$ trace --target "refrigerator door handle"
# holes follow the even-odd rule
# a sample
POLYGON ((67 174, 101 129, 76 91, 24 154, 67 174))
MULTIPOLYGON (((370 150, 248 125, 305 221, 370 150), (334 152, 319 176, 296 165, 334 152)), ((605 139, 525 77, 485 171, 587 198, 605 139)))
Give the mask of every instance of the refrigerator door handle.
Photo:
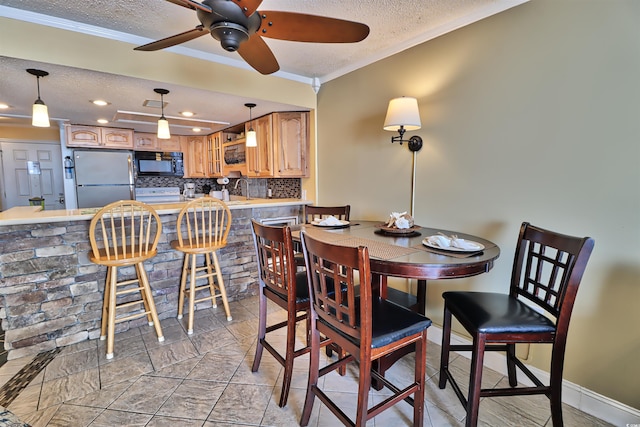
POLYGON ((128 155, 128 165, 130 186, 130 200, 135 200, 135 182, 134 165, 132 157, 132 155, 128 155))

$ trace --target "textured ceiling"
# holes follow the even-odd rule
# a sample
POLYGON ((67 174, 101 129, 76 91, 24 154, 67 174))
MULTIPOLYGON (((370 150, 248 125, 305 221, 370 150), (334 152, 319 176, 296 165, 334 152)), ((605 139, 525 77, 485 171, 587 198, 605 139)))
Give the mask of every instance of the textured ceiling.
MULTIPOLYGON (((276 10, 306 13, 363 22, 370 27, 370 34, 363 42, 348 44, 328 44, 302 43, 265 39, 280 64, 282 77, 326 81, 412 46, 527 1, 519 0, 264 0, 259 10, 276 10)), ((0 16, 46 25, 59 26, 61 22, 79 23, 97 27, 108 38, 117 32, 130 36, 132 47, 192 29, 199 24, 194 11, 163 0, 103 0, 81 1, 57 0, 3 0, 0 9, 0 16)), ((112 117, 116 110, 143 111, 140 106, 142 100, 153 97, 153 89, 157 83, 101 73, 3 57, 2 48, 3 41, 0 45, 0 101, 24 108, 13 111, 13 115, 28 115, 35 93, 7 82, 26 79, 25 68, 43 68, 52 74, 42 81, 42 98, 50 105, 56 105, 56 111, 49 111, 52 116, 79 122, 95 120, 95 112, 91 117, 86 115, 88 100, 108 96, 111 105, 104 112, 112 117), (66 81, 57 81, 53 85, 54 75, 65 77, 66 81)), ((211 102, 211 97, 197 96, 192 89, 168 87, 177 90, 170 98, 169 111, 165 110, 165 115, 176 115, 181 108, 198 111, 201 117, 235 124, 247 118, 243 105, 251 99, 227 99, 221 94, 213 94, 217 102, 211 102), (232 111, 215 105, 240 105, 232 111)), ((216 40, 207 35, 171 49, 178 53, 186 53, 185 48, 205 52, 210 60, 224 62, 241 67, 247 67, 237 54, 224 51, 216 40)), ((263 103, 254 112, 254 116, 271 111, 286 109, 292 106, 263 103)))

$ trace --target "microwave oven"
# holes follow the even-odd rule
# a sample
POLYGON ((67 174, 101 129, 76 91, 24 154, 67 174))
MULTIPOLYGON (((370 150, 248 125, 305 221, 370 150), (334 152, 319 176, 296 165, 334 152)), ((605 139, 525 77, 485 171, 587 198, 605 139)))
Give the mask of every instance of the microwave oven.
POLYGON ((184 173, 183 158, 183 153, 179 152, 157 152, 135 151, 134 155, 136 170, 138 176, 170 176, 183 177, 184 173))

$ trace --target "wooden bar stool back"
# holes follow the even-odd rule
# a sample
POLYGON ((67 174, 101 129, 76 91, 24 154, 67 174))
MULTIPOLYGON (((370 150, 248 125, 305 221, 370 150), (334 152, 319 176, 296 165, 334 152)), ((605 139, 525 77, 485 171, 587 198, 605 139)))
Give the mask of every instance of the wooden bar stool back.
POLYGON ((563 425, 561 399, 563 366, 568 327, 579 285, 594 245, 593 239, 586 237, 573 237, 540 228, 524 222, 521 227, 516 248, 510 285, 508 293, 473 292, 453 291, 443 293, 445 304, 444 312, 439 387, 444 389, 448 380, 466 411, 466 426, 477 426, 480 397, 544 394, 549 398, 553 425, 558 427, 563 425), (550 379, 546 386, 517 356, 515 346, 519 343, 552 345, 550 379), (509 387, 481 389, 484 356, 486 351, 505 351, 506 357, 509 387), (472 351, 468 396, 464 395, 449 369, 449 359, 451 351, 472 351), (453 315, 471 336, 473 345, 452 345, 450 341, 453 315), (517 387, 516 366, 526 375, 533 385, 517 387))
POLYGON ((305 205, 304 210, 304 217, 305 223, 310 223, 316 219, 321 219, 325 218, 329 216, 333 216, 338 219, 348 221, 350 214, 350 205, 338 206, 323 206, 305 205))
POLYGON ((136 201, 128 200, 111 203, 97 212, 90 223, 89 235, 91 247, 89 258, 93 263, 107 266, 107 274, 104 295, 101 328, 101 340, 107 339, 106 359, 112 359, 114 352, 114 344, 115 324, 147 315, 149 325, 154 325, 159 341, 164 341, 163 333, 158 319, 151 289, 143 262, 157 255, 157 246, 162 230, 162 226, 159 216, 151 206, 136 201), (118 281, 118 267, 135 266, 136 278, 118 281), (117 318, 116 310, 125 313, 117 318), (134 298, 138 292, 141 298, 134 298))
POLYGON ((216 252, 227 245, 227 238, 231 227, 232 215, 227 205, 220 199, 209 197, 202 197, 186 204, 179 213, 177 221, 177 239, 171 242, 172 248, 185 254, 181 278, 178 306, 178 319, 182 319, 185 295, 188 295, 189 311, 187 332, 192 335, 193 331, 195 303, 211 300, 213 307, 217 307, 217 297, 221 298, 228 322, 232 320, 220 265, 216 252), (198 266, 197 261, 198 255, 204 258, 202 264, 198 266), (200 279, 206 279, 206 283, 196 283, 200 279), (187 278, 189 278, 189 285, 187 289, 187 278))
POLYGON ((413 425, 422 427, 424 418, 424 407, 427 329, 431 324, 431 320, 417 313, 376 296, 372 290, 369 254, 367 247, 344 247, 320 241, 303 232, 301 238, 307 266, 307 280, 309 284, 310 304, 311 345, 308 387, 300 425, 304 427, 308 424, 316 395, 343 424, 350 426, 365 426, 368 420, 403 400, 414 407, 413 425), (357 361, 359 369, 357 407, 355 421, 349 418, 340 407, 339 402, 333 401, 318 385, 318 378, 352 361, 357 361), (413 382, 401 385, 394 384, 374 370, 373 362, 383 356, 408 346, 415 346, 415 368, 413 382), (323 368, 319 368, 319 339, 321 333, 345 350, 347 355, 323 368), (381 402, 370 407, 369 401, 372 376, 388 388, 390 393, 383 396, 381 402))

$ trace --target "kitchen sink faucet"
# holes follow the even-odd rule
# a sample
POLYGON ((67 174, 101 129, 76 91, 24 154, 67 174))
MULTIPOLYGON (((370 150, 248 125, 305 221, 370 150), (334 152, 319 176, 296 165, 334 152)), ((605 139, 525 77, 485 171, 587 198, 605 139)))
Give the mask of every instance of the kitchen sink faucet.
POLYGON ((244 178, 238 178, 234 186, 234 189, 238 189, 237 188, 241 181, 244 181, 246 185, 246 199, 248 200, 250 199, 249 190, 249 183, 248 179, 244 178))

